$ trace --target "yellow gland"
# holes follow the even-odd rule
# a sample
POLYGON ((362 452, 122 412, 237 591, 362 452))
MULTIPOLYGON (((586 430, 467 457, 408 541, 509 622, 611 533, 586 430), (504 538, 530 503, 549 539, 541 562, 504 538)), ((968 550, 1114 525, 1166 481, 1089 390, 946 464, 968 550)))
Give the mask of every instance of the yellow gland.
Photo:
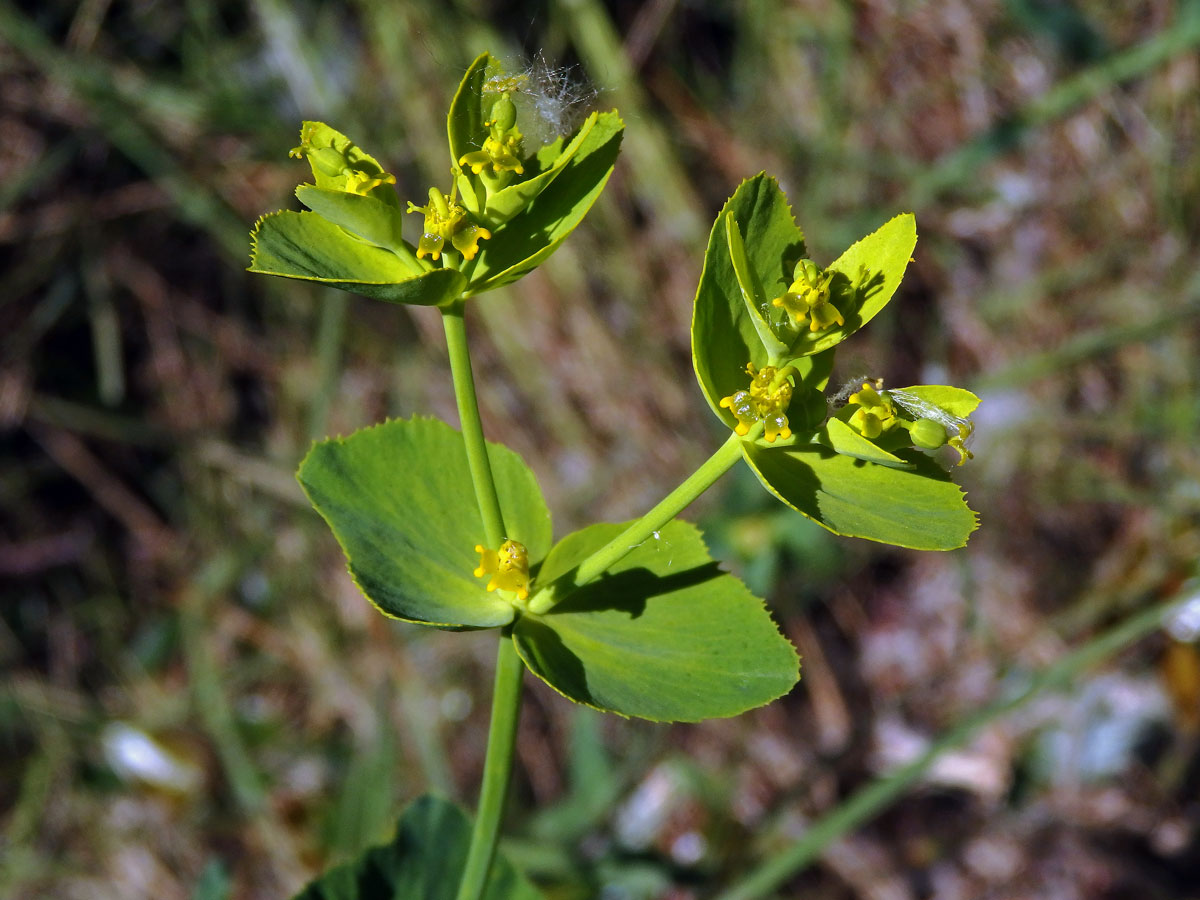
POLYGON ((435 186, 429 189, 429 202, 426 206, 418 207, 410 201, 406 211, 424 213, 424 232, 418 242, 416 257, 421 258, 428 255, 435 261, 439 260, 446 240, 468 261, 473 259, 479 251, 478 241, 492 237, 488 229, 470 222, 465 209, 456 202, 454 191, 448 199, 435 186))
POLYGON ((751 377, 750 386, 720 400, 719 405, 730 410, 737 421, 734 431, 740 436, 745 436, 753 425, 760 421, 764 421, 764 437, 770 444, 781 438, 787 440, 792 434, 785 414, 792 398, 792 386, 787 379, 789 372, 787 368, 780 370, 770 365, 758 370, 753 363, 747 363, 746 371, 751 377))
POLYGON ((730 410, 737 420, 735 431, 739 436, 745 436, 749 431, 752 425, 759 420, 749 391, 742 390, 722 399, 719 405, 730 410))
POLYGON ((479 566, 472 573, 477 577, 492 576, 485 589, 489 592, 500 590, 512 592, 522 601, 528 598, 530 581, 527 549, 523 544, 512 540, 504 540, 498 551, 479 545, 474 546, 481 557, 479 566))
POLYGON ((798 328, 807 322, 811 332, 825 330, 835 324, 844 325, 844 319, 841 313, 830 301, 830 275, 822 271, 811 260, 803 259, 798 262, 793 273, 794 280, 785 293, 772 301, 774 306, 783 309, 788 315, 794 327, 798 328))

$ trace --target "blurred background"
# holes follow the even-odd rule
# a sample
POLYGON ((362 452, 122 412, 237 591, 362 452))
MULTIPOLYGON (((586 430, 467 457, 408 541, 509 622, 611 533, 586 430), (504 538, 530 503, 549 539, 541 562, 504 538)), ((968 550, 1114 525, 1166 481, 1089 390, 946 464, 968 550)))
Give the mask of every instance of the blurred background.
POLYGON ((457 422, 438 316, 247 273, 248 228, 261 213, 288 206, 308 167, 287 157, 303 117, 330 121, 395 171, 402 199, 447 182, 444 113, 464 66, 479 52, 570 68, 570 96, 596 108, 620 107, 627 125, 623 156, 601 201, 567 243, 535 273, 472 304, 470 322, 486 433, 519 451, 542 480, 560 535, 586 522, 634 517, 673 487, 723 440, 692 377, 687 329, 711 219, 741 179, 764 169, 779 176, 819 264, 899 211, 915 211, 921 240, 899 295, 870 329, 842 346, 835 382, 868 372, 894 385, 946 381, 980 393, 974 461, 957 471, 983 524, 965 551, 926 555, 831 536, 770 500, 742 466, 691 510, 717 555, 761 593, 804 658, 803 681, 786 699, 739 718, 676 728, 591 714, 528 678, 506 849, 555 898, 704 898, 793 853, 761 896, 858 900, 1200 898, 1200 453, 1200 55, 1200 2, 1074 0, 655 0, 258 2, 0 2, 0 896, 11 898, 287 898, 318 871, 388 837, 402 804, 430 789, 472 806, 482 763, 495 634, 446 634, 383 620, 352 587, 334 539, 304 501, 291 473, 313 439, 415 412, 457 422))

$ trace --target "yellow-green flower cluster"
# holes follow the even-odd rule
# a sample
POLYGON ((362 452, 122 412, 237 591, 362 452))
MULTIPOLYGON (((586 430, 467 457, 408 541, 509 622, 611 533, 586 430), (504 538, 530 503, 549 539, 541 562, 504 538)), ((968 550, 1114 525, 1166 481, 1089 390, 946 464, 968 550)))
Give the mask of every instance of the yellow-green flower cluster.
POLYGON ((478 241, 492 237, 489 230, 470 221, 464 208, 456 202, 454 191, 448 199, 435 186, 429 189, 429 204, 420 208, 409 201, 408 212, 420 212, 425 216, 423 233, 418 242, 416 257, 423 258, 426 254, 436 261, 440 258, 446 239, 468 261, 474 258, 478 251, 478 241))
POLYGON ((770 444, 779 438, 786 440, 792 436, 786 413, 791 401, 793 389, 788 379, 794 370, 790 366, 779 369, 773 366, 765 366, 760 370, 752 363, 748 363, 746 369, 751 378, 750 387, 721 399, 719 406, 730 410, 737 420, 735 431, 740 437, 748 434, 752 426, 761 420, 764 424, 764 437, 770 444))
POLYGON ((959 453, 958 466, 974 456, 965 444, 974 429, 969 419, 957 417, 931 404, 921 402, 904 391, 889 392, 883 389, 882 379, 872 381, 864 381, 860 390, 850 395, 846 407, 857 406, 846 422, 864 437, 874 440, 899 427, 907 431, 909 440, 913 446, 929 450, 949 445, 959 453), (901 415, 897 407, 912 418, 901 415))
POLYGON ((301 144, 290 151, 289 156, 295 158, 307 158, 314 171, 336 180, 338 189, 365 196, 381 185, 396 183, 395 176, 382 170, 378 163, 344 136, 319 122, 306 122, 301 132, 301 144))
POLYGON ((882 378, 873 383, 864 381, 860 390, 850 395, 846 404, 860 407, 849 418, 848 424, 868 439, 875 439, 901 422, 896 415, 894 402, 886 393, 882 393, 882 378))
POLYGON ((529 594, 530 575, 527 549, 522 543, 512 540, 505 540, 498 551, 479 545, 475 545, 475 551, 481 554, 480 565, 473 571, 476 577, 492 576, 486 587, 487 591, 503 590, 515 593, 520 601, 526 600, 529 594))
POLYGON ((811 332, 821 331, 835 324, 844 325, 844 317, 830 301, 830 274, 821 270, 811 260, 802 259, 795 266, 792 283, 784 294, 772 301, 774 306, 785 310, 793 326, 798 329, 807 322, 811 332))

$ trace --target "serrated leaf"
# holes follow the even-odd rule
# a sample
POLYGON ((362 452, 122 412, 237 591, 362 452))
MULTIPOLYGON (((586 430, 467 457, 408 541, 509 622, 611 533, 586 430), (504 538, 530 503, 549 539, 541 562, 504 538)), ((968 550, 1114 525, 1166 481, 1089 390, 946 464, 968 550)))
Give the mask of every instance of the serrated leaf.
POLYGON ((759 368, 771 364, 771 355, 763 343, 742 297, 742 288, 731 259, 726 219, 732 220, 742 238, 746 261, 765 298, 780 296, 790 283, 793 262, 805 255, 804 238, 793 217, 785 196, 773 178, 760 174, 742 183, 719 212, 710 236, 694 304, 692 323, 692 347, 693 363, 701 389, 714 413, 732 429, 737 424, 730 411, 719 406, 721 399, 747 387, 746 363, 752 362, 759 368))
POLYGON ((512 630, 519 653, 533 672, 571 700, 602 710, 659 721, 693 721, 734 715, 769 702, 789 691, 798 678, 798 660, 792 647, 781 635, 763 605, 739 580, 718 570, 695 526, 676 520, 627 555, 596 581, 575 588, 570 573, 588 556, 621 532, 626 525, 595 525, 564 538, 551 552, 537 577, 540 586, 561 578, 554 588, 558 601, 546 614, 523 614, 512 630))
MULTIPOLYGON (((454 900, 470 846, 471 824, 467 815, 456 806, 443 799, 427 795, 413 802, 400 817, 395 835, 389 843, 369 850, 353 861, 329 870, 296 895, 292 900, 454 900)), ((494 858, 482 900, 543 900, 542 896, 499 850, 494 858)))
MULTIPOLYGON (((299 467, 298 478, 310 501, 329 525, 347 557, 350 572, 365 595, 383 614, 417 623, 447 626, 489 627, 507 624, 514 618, 513 606, 499 594, 486 592, 486 580, 472 575, 480 560, 474 545, 487 543, 472 484, 472 479, 461 434, 435 419, 417 419, 395 420, 314 445, 299 467)), ((534 476, 515 453, 497 444, 487 445, 508 536, 526 545, 531 563, 539 562, 550 548, 551 520, 534 476)))
POLYGON ((838 453, 818 443, 798 444, 788 448, 768 448, 742 443, 744 457, 765 487, 780 500, 834 533, 916 549, 947 550, 963 546, 977 524, 976 516, 966 503, 962 492, 936 463, 916 450, 897 454, 911 467, 902 469, 872 463, 838 453))
POLYGON ((283 211, 260 218, 251 235, 252 246, 250 271, 315 282, 375 299, 417 305, 438 305, 452 301, 461 295, 466 282, 461 273, 451 270, 415 270, 395 253, 357 239, 339 226, 315 213, 283 211))
POLYGON ((610 176, 618 154, 623 132, 623 122, 614 111, 598 115, 581 144, 552 180, 525 210, 494 231, 491 239, 482 243, 480 254, 468 272, 470 279, 469 294, 474 295, 515 281, 548 257, 577 226, 599 195, 610 176))
POLYGON ((843 315, 845 323, 817 332, 803 332, 792 347, 792 352, 817 352, 834 346, 847 338, 872 319, 891 299, 898 287, 912 255, 917 239, 914 215, 907 213, 897 216, 851 246, 824 270, 833 275, 830 285, 830 301, 843 315))

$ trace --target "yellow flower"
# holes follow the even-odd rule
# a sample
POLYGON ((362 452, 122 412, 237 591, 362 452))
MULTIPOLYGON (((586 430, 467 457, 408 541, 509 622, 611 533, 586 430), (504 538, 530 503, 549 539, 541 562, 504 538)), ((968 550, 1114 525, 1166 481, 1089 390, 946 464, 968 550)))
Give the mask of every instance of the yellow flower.
POLYGON ((382 170, 378 162, 343 135, 320 122, 305 122, 301 132, 301 144, 290 151, 289 156, 296 158, 307 158, 318 180, 318 186, 328 187, 365 196, 384 184, 396 184, 395 176, 382 170))
POLYGON ((445 197, 435 186, 429 189, 429 203, 421 208, 409 201, 408 212, 421 212, 425 215, 423 235, 419 238, 416 255, 419 259, 428 254, 435 262, 439 259, 447 239, 451 241, 451 245, 468 261, 474 258, 479 249, 478 241, 492 237, 488 229, 470 222, 465 209, 455 201, 453 191, 450 198, 445 197))
POLYGON ((524 167, 518 155, 521 151, 521 136, 518 131, 503 138, 489 137, 485 139, 482 149, 464 154, 459 160, 460 165, 470 167, 471 171, 478 176, 489 164, 495 173, 511 171, 517 174, 524 174, 524 167))
POLYGON ((489 136, 485 139, 481 149, 464 154, 458 161, 460 166, 469 166, 473 174, 480 175, 489 164, 496 175, 509 171, 519 174, 524 174, 524 167, 520 157, 523 153, 522 134, 516 126, 516 106, 506 92, 495 100, 491 108, 491 117, 483 123, 489 130, 489 136))
POLYGON ((793 275, 793 282, 785 293, 772 301, 774 306, 785 310, 796 329, 808 322, 810 331, 814 332, 823 330, 835 324, 844 325, 844 318, 840 312, 830 301, 830 275, 817 267, 811 260, 803 259, 796 264, 793 275))
POLYGON ((747 363, 746 371, 751 377, 750 386, 720 400, 719 405, 730 410, 737 421, 734 431, 740 436, 745 436, 756 422, 764 421, 764 437, 770 444, 779 438, 788 439, 792 434, 785 412, 790 404, 793 388, 787 379, 793 370, 789 366, 781 370, 773 366, 765 366, 760 370, 752 363, 747 363))
POLYGON ((863 382, 861 390, 848 397, 848 404, 854 404, 860 407, 850 418, 848 423, 867 439, 874 439, 897 424, 894 406, 890 398, 879 392, 883 382, 880 381, 873 385, 869 382, 863 382))
POLYGON ((520 601, 528 598, 530 581, 527 549, 523 544, 512 540, 505 540, 498 551, 479 545, 475 545, 475 551, 481 554, 480 565, 473 571, 476 577, 492 576, 486 587, 487 591, 503 590, 515 593, 520 601))

